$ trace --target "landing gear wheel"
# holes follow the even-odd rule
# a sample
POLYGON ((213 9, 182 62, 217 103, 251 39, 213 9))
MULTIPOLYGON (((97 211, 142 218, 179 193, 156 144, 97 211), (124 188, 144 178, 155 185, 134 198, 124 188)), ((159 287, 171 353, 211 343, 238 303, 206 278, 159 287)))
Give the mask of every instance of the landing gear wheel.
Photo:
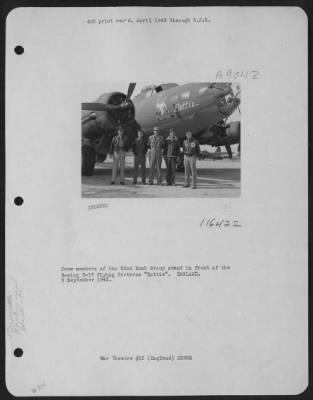
POLYGON ((229 157, 231 160, 233 157, 232 150, 230 145, 228 144, 226 144, 225 147, 229 157))
POLYGON ((84 175, 89 176, 93 174, 96 158, 96 155, 94 147, 88 146, 83 146, 82 149, 82 166, 81 164, 82 171, 82 175, 84 175))
POLYGON ((102 155, 97 155, 96 160, 96 162, 102 163, 103 162, 106 160, 107 156, 106 154, 100 154, 102 155))

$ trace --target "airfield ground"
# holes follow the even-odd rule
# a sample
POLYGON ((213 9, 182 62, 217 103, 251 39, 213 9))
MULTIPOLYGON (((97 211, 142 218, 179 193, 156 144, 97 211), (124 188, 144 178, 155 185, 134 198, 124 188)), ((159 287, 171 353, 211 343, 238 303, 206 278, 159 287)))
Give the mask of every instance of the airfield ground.
MULTIPOLYGON (((126 156, 125 172, 125 185, 110 185, 112 172, 112 160, 108 159, 103 163, 97 163, 93 176, 82 176, 81 194, 83 198, 127 198, 131 197, 140 198, 172 198, 191 197, 236 198, 240 197, 240 170, 241 164, 239 159, 233 160, 228 159, 218 160, 197 160, 198 180, 198 186, 196 190, 189 188, 183 188, 184 180, 184 172, 176 172, 176 186, 157 185, 141 184, 140 174, 136 185, 132 184, 133 178, 133 156, 126 156)), ((166 172, 164 159, 162 165, 162 176, 165 183, 166 172)), ((149 168, 147 168, 147 178, 149 176, 149 168)))

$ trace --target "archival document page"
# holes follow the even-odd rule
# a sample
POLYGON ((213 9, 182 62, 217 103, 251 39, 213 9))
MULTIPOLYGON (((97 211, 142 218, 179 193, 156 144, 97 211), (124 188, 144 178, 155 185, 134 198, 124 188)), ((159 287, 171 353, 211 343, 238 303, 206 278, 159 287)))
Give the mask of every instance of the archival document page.
POLYGON ((7 17, 6 38, 6 386, 14 396, 155 395, 293 395, 303 392, 308 385, 308 234, 307 175, 308 116, 307 15, 298 7, 167 7, 59 8, 24 7, 12 10, 7 17))

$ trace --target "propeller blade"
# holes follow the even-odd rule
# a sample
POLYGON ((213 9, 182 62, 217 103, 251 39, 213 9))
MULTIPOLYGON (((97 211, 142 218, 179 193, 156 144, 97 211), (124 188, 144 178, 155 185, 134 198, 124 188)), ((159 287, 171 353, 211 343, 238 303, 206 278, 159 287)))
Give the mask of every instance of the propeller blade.
POLYGON ((130 83, 128 87, 128 91, 127 94, 125 101, 128 101, 132 95, 136 86, 136 83, 130 83))
POLYGON ((113 110, 117 108, 119 108, 119 106, 110 105, 102 103, 98 103, 97 102, 93 103, 82 103, 82 110, 87 111, 106 111, 113 110))
POLYGON ((129 100, 133 93, 136 86, 136 83, 130 83, 128 89, 127 95, 125 100, 123 103, 116 105, 106 104, 97 102, 89 103, 82 103, 81 108, 85 111, 106 111, 115 110, 119 109, 124 108, 124 109, 130 107, 130 105, 129 100))
POLYGON ((229 157, 231 160, 233 157, 232 150, 230 145, 228 144, 226 144, 225 147, 229 157))
POLYGON ((87 115, 88 116, 83 117, 81 122, 83 123, 81 124, 84 124, 90 121, 91 120, 95 120, 96 118, 96 114, 93 112, 87 115))

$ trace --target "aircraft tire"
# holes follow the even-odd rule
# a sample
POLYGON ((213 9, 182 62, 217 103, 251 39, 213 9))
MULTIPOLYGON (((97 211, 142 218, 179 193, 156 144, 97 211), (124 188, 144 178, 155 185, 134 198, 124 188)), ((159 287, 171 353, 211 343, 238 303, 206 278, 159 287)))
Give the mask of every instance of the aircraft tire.
POLYGON ((100 163, 105 161, 107 157, 107 155, 105 154, 101 154, 100 156, 99 154, 96 158, 96 162, 99 162, 100 163))
POLYGON ((95 164, 96 160, 96 155, 95 150, 93 146, 82 146, 82 175, 84 175, 89 176, 93 174, 95 164))

